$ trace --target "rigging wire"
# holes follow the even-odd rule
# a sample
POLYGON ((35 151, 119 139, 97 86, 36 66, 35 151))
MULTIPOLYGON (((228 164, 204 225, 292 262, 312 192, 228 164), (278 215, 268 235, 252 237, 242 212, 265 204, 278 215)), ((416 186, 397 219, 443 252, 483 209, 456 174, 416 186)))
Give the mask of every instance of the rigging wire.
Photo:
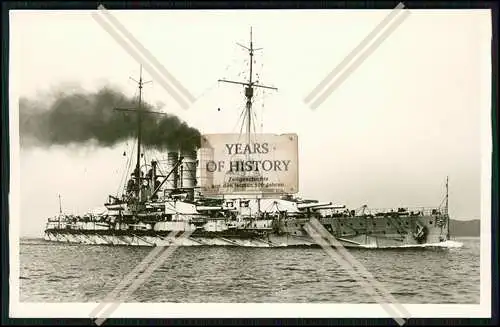
POLYGON ((201 98, 205 96, 210 92, 215 89, 218 85, 219 81, 215 81, 214 83, 209 86, 203 91, 202 90, 201 94, 196 97, 194 101, 198 101, 201 98))
MULTIPOLYGON (((130 150, 131 155, 129 156, 128 157, 123 174, 120 180, 116 194, 117 198, 119 196, 120 190, 125 191, 127 180, 127 176, 128 176, 131 164, 131 158, 132 160, 134 150, 137 143, 137 139, 134 139, 134 141, 130 150)), ((132 99, 138 102, 138 89, 134 87, 134 94, 132 97, 132 99)), ((128 150, 129 144, 128 140, 125 145, 126 150, 123 152, 126 154, 128 150)), ((127 113, 122 113, 125 117, 129 117, 131 116, 127 113)), ((126 118, 124 119, 128 119, 130 118, 126 118)))
MULTIPOLYGON (((244 107, 240 114, 240 119, 243 117, 238 136, 237 143, 239 143, 240 142, 243 131, 243 129, 245 125, 245 115, 244 115, 246 111, 246 107, 244 107)), ((237 154, 235 153, 233 153, 230 158, 229 160, 232 161, 233 159, 237 154)), ((225 178, 227 178, 227 172, 225 178)))
POLYGON ((148 151, 148 148, 144 147, 144 149, 142 153, 141 152, 141 156, 143 159, 144 163, 144 167, 147 167, 148 165, 146 158, 146 151, 148 151))
MULTIPOLYGON (((262 89, 262 97, 261 114, 261 118, 260 122, 262 123, 260 125, 261 131, 262 134, 263 132, 264 112, 264 107, 265 99, 267 94, 266 89, 262 89)), ((259 79, 264 70, 264 59, 262 58, 261 63, 261 74, 259 74, 259 79)), ((262 57, 265 55, 264 54, 264 53, 262 53, 262 57)))
POLYGON ((160 165, 158 164, 163 161, 158 160, 158 159, 155 155, 154 159, 157 163, 158 162, 157 168, 159 173, 161 174, 159 175, 163 175, 163 172, 160 165))
MULTIPOLYGON (((240 141, 243 130, 244 125, 245 127, 246 118, 244 114, 243 117, 243 118, 239 133, 238 142, 240 141)), ((242 109, 242 113, 245 113, 246 109, 246 107, 243 111, 242 109)))
MULTIPOLYGON (((216 81, 203 90, 195 99, 195 101, 196 101, 203 97, 208 93, 215 89, 219 85, 219 81, 217 79, 216 81)), ((233 67, 236 61, 236 58, 233 57, 233 62, 227 65, 226 66, 221 75, 225 80, 230 68, 234 68, 233 67)))
MULTIPOLYGON (((124 182, 125 177, 127 172, 126 172, 128 164, 129 157, 127 156, 125 165, 124 166, 125 169, 122 172, 116 193, 117 198, 119 194, 121 189, 122 189, 122 185, 124 182)), ((128 149, 128 142, 126 142, 125 149, 123 152, 123 154, 125 157, 128 149)))
MULTIPOLYGON (((240 115, 235 125, 231 131, 235 130, 241 120, 240 137, 241 135, 243 127, 245 124, 246 119, 245 115, 246 111, 246 104, 242 106, 242 111, 241 109, 240 115)), ((245 72, 244 68, 240 67, 240 71, 238 75, 239 76, 245 72)), ((244 87, 242 92, 241 90, 240 93, 240 94, 244 96, 244 87)), ((240 139, 241 138, 238 138, 238 142, 240 139)))
POLYGON ((244 120, 245 122, 244 115, 246 111, 246 108, 243 108, 243 110, 241 110, 240 115, 236 123, 232 129, 231 128, 231 132, 235 131, 237 127, 240 123, 240 119, 241 121, 243 117, 243 120, 241 124, 244 125, 244 120))
MULTIPOLYGON (((130 156, 128 156, 126 167, 123 174, 121 183, 119 185, 118 189, 116 193, 117 197, 119 196, 120 191, 121 189, 123 193, 125 191, 127 180, 127 178, 130 172, 131 165, 132 159, 134 152, 135 147, 137 142, 135 139, 130 150, 130 156)), ((128 146, 128 141, 127 144, 128 146)))
POLYGON ((264 131, 263 127, 264 117, 264 111, 265 101, 267 93, 265 90, 263 90, 263 94, 261 108, 261 121, 260 125, 261 133, 265 132, 264 131))

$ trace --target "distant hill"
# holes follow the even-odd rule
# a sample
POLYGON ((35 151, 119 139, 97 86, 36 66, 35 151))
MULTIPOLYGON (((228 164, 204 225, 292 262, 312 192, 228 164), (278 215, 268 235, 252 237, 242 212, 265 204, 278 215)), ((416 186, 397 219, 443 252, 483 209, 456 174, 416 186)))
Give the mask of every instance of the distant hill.
POLYGON ((477 219, 464 221, 450 219, 450 237, 480 237, 480 220, 477 219))

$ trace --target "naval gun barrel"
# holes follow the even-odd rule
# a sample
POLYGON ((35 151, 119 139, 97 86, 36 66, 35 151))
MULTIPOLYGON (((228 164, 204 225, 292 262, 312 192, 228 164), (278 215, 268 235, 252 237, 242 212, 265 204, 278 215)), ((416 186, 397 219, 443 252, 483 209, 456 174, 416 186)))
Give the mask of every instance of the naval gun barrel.
POLYGON ((297 205, 298 209, 305 209, 309 208, 322 207, 332 205, 332 202, 319 202, 315 203, 311 203, 299 204, 297 205))
POLYGON ((221 210, 224 208, 221 206, 197 206, 196 209, 198 211, 208 211, 217 210, 221 210))
POLYGON ((311 209, 315 210, 330 209, 344 209, 347 207, 344 205, 328 205, 324 206, 314 207, 311 209))

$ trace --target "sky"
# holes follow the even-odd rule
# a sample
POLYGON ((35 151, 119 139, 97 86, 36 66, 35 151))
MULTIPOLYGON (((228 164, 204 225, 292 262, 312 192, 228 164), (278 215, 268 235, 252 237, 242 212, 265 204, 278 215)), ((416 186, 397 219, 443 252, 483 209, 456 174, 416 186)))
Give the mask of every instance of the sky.
MULTIPOLYGON (((144 71, 144 78, 153 82, 144 86, 144 100, 161 106, 161 111, 177 115, 203 133, 234 133, 239 131, 238 119, 245 102, 241 86, 219 83, 217 79, 244 80, 248 77, 248 55, 236 42, 247 45, 252 25, 255 47, 264 48, 256 53, 254 66, 260 84, 278 87, 277 91, 257 91, 254 109, 258 119, 257 131, 268 133, 297 133, 299 141, 299 196, 358 208, 365 204, 372 208, 438 206, 444 197, 446 176, 450 177, 449 208, 451 217, 460 220, 480 218, 481 168, 481 143, 481 115, 489 115, 491 22, 489 11, 455 10, 413 10, 395 31, 314 111, 302 100, 388 14, 390 10, 282 11, 154 11, 110 11, 163 65, 197 100, 187 109, 183 109, 148 71, 144 71)), ((137 94, 136 85, 129 77, 138 78, 140 64, 98 24, 89 11, 15 11, 10 13, 10 107, 12 120, 19 109, 19 97, 38 99, 64 86, 93 91, 110 84, 130 96, 137 94)), ((131 140, 110 148, 94 146, 56 146, 49 148, 20 148, 19 153, 20 216, 10 218, 20 220, 20 236, 42 236, 46 218, 58 214, 60 193, 64 212, 82 213, 103 205, 109 194, 116 194, 127 159, 122 155, 133 145, 131 140)))

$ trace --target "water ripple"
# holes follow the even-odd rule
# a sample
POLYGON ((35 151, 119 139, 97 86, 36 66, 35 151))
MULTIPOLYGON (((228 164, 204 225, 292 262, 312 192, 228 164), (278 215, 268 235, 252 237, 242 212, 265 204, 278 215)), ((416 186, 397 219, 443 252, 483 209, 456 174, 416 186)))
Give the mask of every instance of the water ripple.
MULTIPOLYGON (((190 247, 178 249, 167 262, 157 269, 152 275, 128 300, 139 302, 260 302, 376 303, 351 275, 318 248, 261 249, 257 248, 190 247)), ((22 241, 20 249, 20 271, 21 301, 38 302, 100 302, 152 249, 143 247, 120 247, 90 246, 53 243, 32 239, 22 241)), ((398 301, 406 303, 479 303, 479 239, 463 239, 464 247, 450 250, 411 249, 399 250, 375 250, 357 249, 350 251, 398 301)))

